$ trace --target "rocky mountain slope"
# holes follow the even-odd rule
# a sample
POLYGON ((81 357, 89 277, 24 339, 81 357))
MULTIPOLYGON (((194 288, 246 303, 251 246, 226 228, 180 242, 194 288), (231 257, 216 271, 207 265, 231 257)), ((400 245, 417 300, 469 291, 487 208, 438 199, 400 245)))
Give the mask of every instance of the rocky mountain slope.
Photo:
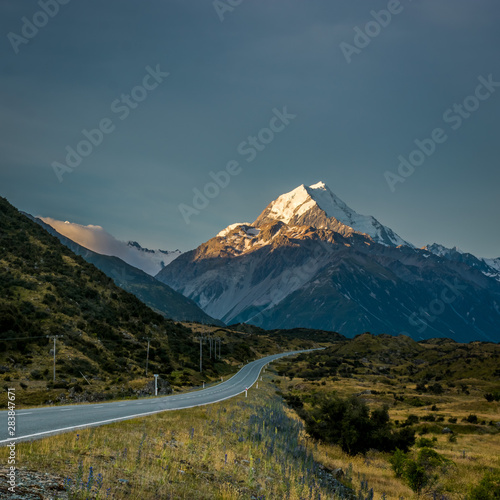
POLYGON ((345 236, 349 236, 355 232, 368 235, 375 241, 382 244, 393 246, 401 245, 412 246, 373 217, 359 214, 349 207, 328 188, 322 181, 310 186, 302 185, 290 192, 280 196, 274 201, 270 203, 254 223, 254 227, 259 227, 270 222, 279 221, 291 226, 312 226, 316 228, 330 229, 345 236))
POLYGON ((500 341, 500 287, 498 282, 468 263, 443 258, 423 249, 417 249, 371 217, 360 216, 337 198, 322 182, 312 186, 302 186, 270 203, 253 224, 234 224, 193 251, 181 255, 158 274, 157 278, 196 302, 208 314, 227 323, 245 322, 268 328, 285 328, 304 327, 336 331, 350 337, 365 331, 394 334, 405 333, 415 338, 448 337, 463 341, 476 339, 500 341))
POLYGON ((465 264, 470 267, 477 269, 488 277, 492 277, 499 281, 500 281, 500 259, 491 259, 479 258, 467 252, 463 252, 456 247, 452 248, 447 248, 442 245, 434 243, 434 244, 423 247, 423 250, 427 250, 437 256, 456 262, 460 262, 465 264))

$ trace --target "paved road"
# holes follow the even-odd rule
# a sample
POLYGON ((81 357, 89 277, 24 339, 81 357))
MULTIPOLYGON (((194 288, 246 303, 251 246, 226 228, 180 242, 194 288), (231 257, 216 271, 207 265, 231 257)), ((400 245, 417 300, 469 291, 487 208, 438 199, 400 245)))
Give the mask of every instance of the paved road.
POLYGON ((226 381, 213 387, 189 393, 138 400, 130 400, 107 403, 58 406, 23 410, 16 411, 16 427, 15 438, 8 435, 7 411, 0 411, 0 447, 13 441, 32 440, 85 427, 102 425, 114 422, 153 414, 164 411, 188 408, 215 403, 235 396, 242 393, 256 382, 263 367, 278 358, 308 351, 294 351, 264 357, 246 365, 232 377, 226 381))

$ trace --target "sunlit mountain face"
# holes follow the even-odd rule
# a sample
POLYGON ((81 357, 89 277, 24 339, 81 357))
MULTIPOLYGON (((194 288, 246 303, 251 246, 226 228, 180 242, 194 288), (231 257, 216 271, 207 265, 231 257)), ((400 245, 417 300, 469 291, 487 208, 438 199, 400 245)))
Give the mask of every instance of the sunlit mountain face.
POLYGON ((206 313, 227 323, 245 322, 268 328, 306 327, 337 331, 350 337, 367 330, 373 333, 407 334, 415 338, 448 337, 463 341, 496 339, 500 330, 500 283, 495 279, 493 268, 482 261, 483 266, 476 265, 470 260, 448 258, 427 248, 418 249, 373 217, 358 214, 333 193, 323 182, 308 186, 302 185, 272 201, 253 223, 234 223, 197 248, 180 256, 158 273, 157 278, 196 302, 206 313))

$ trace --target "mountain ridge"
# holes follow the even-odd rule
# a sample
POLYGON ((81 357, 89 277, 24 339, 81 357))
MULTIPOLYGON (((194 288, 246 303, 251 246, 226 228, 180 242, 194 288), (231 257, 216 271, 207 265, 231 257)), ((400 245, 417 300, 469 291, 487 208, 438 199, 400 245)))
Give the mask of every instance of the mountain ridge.
POLYGON ((348 237, 353 231, 370 236, 376 242, 388 245, 404 245, 412 247, 414 246, 404 240, 373 217, 361 215, 352 209, 329 189, 323 181, 310 186, 302 185, 289 192, 282 195, 268 205, 254 223, 256 227, 270 220, 279 220, 291 225, 311 225, 318 228, 328 228, 348 237))
POLYGON ((470 253, 461 251, 458 247, 448 248, 442 245, 435 243, 425 246, 421 249, 426 250, 440 257, 457 262, 462 262, 481 271, 485 275, 493 278, 500 282, 500 258, 496 259, 488 259, 477 257, 470 253))
POLYGON ((160 271, 157 278, 195 301, 205 312, 227 323, 250 323, 267 329, 303 327, 336 331, 349 337, 364 331, 393 334, 404 333, 418 339, 433 337, 450 337, 464 342, 472 339, 493 340, 500 327, 500 287, 498 282, 468 262, 443 258, 409 244, 395 245, 399 241, 385 242, 381 232, 376 242, 372 236, 356 230, 327 215, 311 198, 303 185, 295 190, 279 197, 268 205, 253 224, 233 224, 195 249, 184 254, 160 271))

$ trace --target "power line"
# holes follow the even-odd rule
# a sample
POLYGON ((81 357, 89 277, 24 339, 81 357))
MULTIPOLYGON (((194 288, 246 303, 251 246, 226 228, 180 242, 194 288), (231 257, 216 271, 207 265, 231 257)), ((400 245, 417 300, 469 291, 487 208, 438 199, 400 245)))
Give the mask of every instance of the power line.
POLYGON ((32 339, 47 338, 47 335, 41 335, 43 336, 27 337, 22 337, 8 338, 4 338, 0 337, 0 341, 11 340, 17 340, 32 339))

